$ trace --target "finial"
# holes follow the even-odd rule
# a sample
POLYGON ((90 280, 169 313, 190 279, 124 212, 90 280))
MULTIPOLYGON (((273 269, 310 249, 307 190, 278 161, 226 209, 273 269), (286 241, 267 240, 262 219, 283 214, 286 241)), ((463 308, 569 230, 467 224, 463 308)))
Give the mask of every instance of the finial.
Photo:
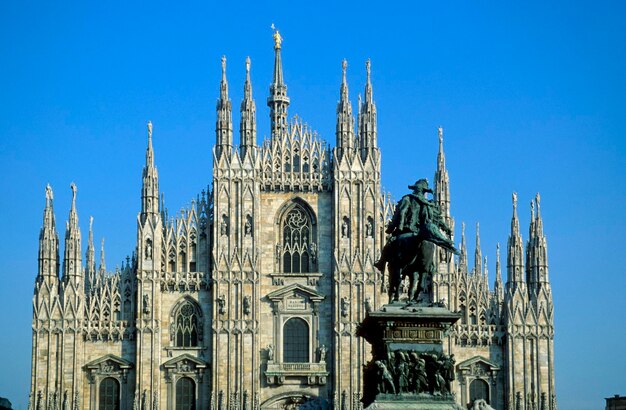
POLYGON ((535 204, 533 200, 530 201, 531 213, 531 222, 534 218, 535 214, 535 204))
POLYGON ((536 203, 537 210, 537 214, 538 218, 540 215, 540 195, 537 191, 535 199, 536 203))
POLYGON ((368 84, 370 82, 371 66, 371 62, 369 58, 366 61, 366 68, 367 76, 367 80, 368 84))
POLYGON ((438 127, 438 132, 439 142, 442 143, 443 141, 443 127, 441 126, 438 127))
POLYGON ((152 127, 152 123, 150 120, 147 122, 148 138, 151 139, 152 137, 152 131, 153 125, 152 127))
POLYGON ((342 63, 343 81, 346 82, 346 73, 348 64, 346 59, 344 59, 343 58, 342 63))
POLYGON ((462 222, 462 237, 466 236, 465 235, 465 222, 462 222))
POLYGON ((224 79, 226 75, 226 57, 224 54, 221 58, 222 74, 222 78, 224 79))
POLYGON ((250 67, 251 61, 249 56, 247 56, 246 59, 246 75, 248 79, 249 77, 250 71, 250 67))
POLYGON ((46 189, 46 200, 47 206, 51 205, 53 198, 53 192, 51 187, 50 184, 47 184, 46 189))
POLYGON ((513 207, 515 211, 517 207, 517 193, 515 192, 513 192, 512 197, 513 207))
POLYGON ((496 250, 497 259, 499 262, 500 256, 500 245, 501 244, 497 243, 496 250))
POLYGON ((89 229, 91 233, 92 230, 93 220, 93 216, 90 216, 89 221, 89 229))
POLYGON ((72 191, 72 209, 75 209, 76 199, 77 188, 74 182, 73 181, 70 185, 70 187, 72 191))
POLYGON ((275 44, 274 48, 277 49, 281 49, 281 43, 283 39, 278 30, 272 22, 271 28, 274 32, 273 36, 275 44))

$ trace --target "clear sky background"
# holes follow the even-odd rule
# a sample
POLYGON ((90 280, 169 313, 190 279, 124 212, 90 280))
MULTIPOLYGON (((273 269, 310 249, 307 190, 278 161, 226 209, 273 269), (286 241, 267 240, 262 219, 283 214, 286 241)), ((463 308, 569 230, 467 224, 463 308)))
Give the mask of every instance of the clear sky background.
POLYGON ((603 398, 626 393, 626 315, 624 246, 626 178, 626 3, 621 1, 485 2, 258 2, 83 2, 4 1, 0 3, 0 221, 2 236, 0 243, 0 396, 8 397, 17 409, 25 409, 30 381, 32 296, 37 267, 37 250, 46 182, 54 187, 57 227, 62 238, 70 204, 72 180, 79 186, 77 204, 85 249, 89 215, 93 215, 96 241, 106 237, 106 263, 111 269, 134 249, 147 121, 153 121, 155 157, 170 216, 210 183, 221 56, 226 54, 236 142, 246 57, 251 56, 253 93, 257 103, 258 143, 269 134, 269 113, 265 103, 272 72, 273 53, 270 23, 276 23, 283 36, 284 76, 291 99, 290 115, 298 114, 333 145, 342 58, 348 59, 348 83, 355 113, 357 94, 363 92, 366 59, 371 57, 384 187, 398 199, 417 178, 434 176, 437 148, 437 126, 443 125, 457 240, 462 220, 467 223, 468 247, 473 255, 475 223, 480 220, 483 253, 489 257, 490 283, 494 280, 496 243, 505 247, 510 228, 511 193, 517 190, 524 240, 528 237, 529 203, 538 190, 541 194, 555 307, 555 367, 559 409, 603 409, 603 398))

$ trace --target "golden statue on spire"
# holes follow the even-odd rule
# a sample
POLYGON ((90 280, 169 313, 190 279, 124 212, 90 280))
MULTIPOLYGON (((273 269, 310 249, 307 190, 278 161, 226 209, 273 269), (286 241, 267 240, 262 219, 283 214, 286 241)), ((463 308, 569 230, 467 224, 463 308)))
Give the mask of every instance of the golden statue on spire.
POLYGON ((283 39, 278 30, 272 22, 271 28, 274 32, 273 36, 275 43, 275 49, 280 49, 281 47, 281 43, 283 39))

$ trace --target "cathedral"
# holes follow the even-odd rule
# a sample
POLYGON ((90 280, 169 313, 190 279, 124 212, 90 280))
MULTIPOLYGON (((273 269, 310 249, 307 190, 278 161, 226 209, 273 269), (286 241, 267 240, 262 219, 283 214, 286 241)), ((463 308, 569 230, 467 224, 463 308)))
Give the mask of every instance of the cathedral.
MULTIPOLYGON (((248 59, 239 122, 239 145, 233 143, 232 103, 229 97, 225 57, 217 102, 212 180, 188 208, 170 217, 161 194, 152 139, 152 123, 148 123, 135 251, 113 273, 106 269, 103 244, 98 267, 91 223, 85 253, 82 248, 75 184, 62 250, 55 221, 52 188, 46 189, 33 302, 32 365, 29 409, 234 409, 362 409, 363 368, 371 357, 370 346, 355 333, 367 314, 387 303, 388 278, 374 267, 386 240, 385 229, 396 205, 381 189, 381 153, 378 147, 377 116, 368 59, 364 96, 355 115, 349 98, 345 60, 336 113, 336 141, 332 148, 298 117, 288 118, 290 99, 283 76, 280 34, 274 33, 274 70, 267 100, 271 122, 271 137, 257 145, 256 109, 248 59)), ((495 283, 490 288, 486 257, 481 250, 478 226, 472 266, 462 225, 458 257, 443 249, 437 249, 432 301, 462 315, 444 339, 444 351, 456 358, 451 389, 458 404, 466 408, 482 398, 495 409, 524 410, 556 410, 553 350, 553 307, 539 194, 531 203, 531 224, 524 244, 517 214, 517 196, 513 194, 512 219, 504 257, 507 281, 503 282, 499 246, 495 263, 495 283)), ((449 226, 454 226, 441 127, 433 196, 449 226)))

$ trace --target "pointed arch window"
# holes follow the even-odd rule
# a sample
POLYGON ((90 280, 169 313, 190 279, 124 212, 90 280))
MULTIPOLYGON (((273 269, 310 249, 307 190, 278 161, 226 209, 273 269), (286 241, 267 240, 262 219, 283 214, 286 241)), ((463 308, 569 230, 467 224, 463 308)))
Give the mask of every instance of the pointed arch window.
POLYGON ((175 314, 174 322, 172 332, 172 338, 176 347, 198 347, 198 341, 201 337, 200 314, 197 308, 190 301, 185 300, 178 308, 175 314))
POLYGON ((282 243, 280 246, 282 250, 282 268, 284 273, 305 273, 313 271, 313 266, 315 263, 315 250, 312 220, 308 212, 298 204, 288 211, 282 221, 282 243))

